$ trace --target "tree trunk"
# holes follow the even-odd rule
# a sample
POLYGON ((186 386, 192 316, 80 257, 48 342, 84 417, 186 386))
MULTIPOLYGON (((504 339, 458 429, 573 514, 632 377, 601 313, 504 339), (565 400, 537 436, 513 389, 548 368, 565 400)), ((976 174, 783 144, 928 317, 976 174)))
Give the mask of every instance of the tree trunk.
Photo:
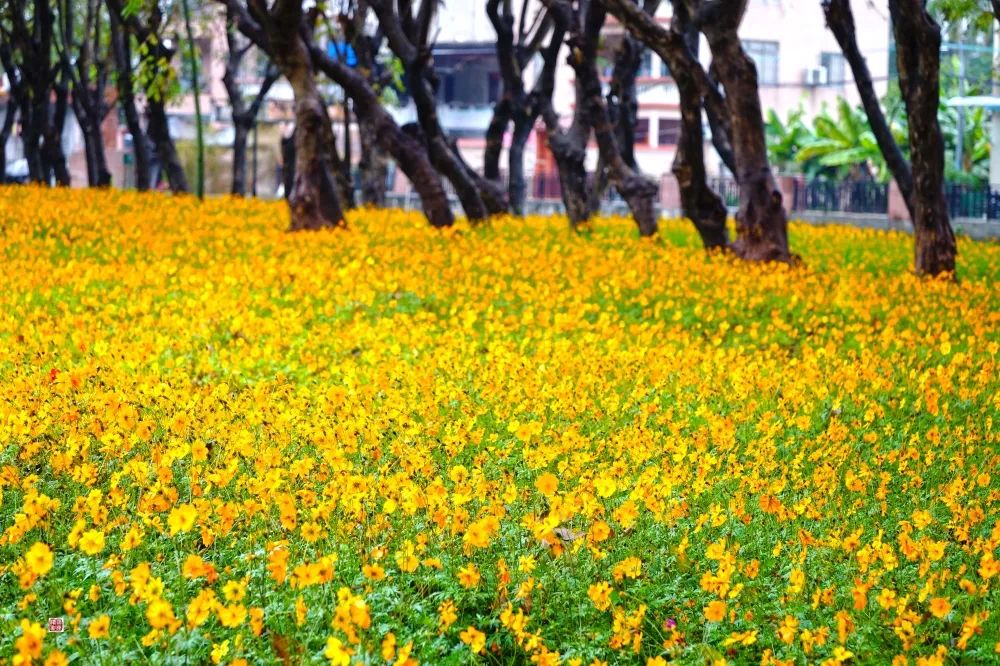
POLYGON ((60 81, 55 84, 54 89, 56 100, 51 119, 47 120, 43 140, 43 150, 45 158, 54 180, 59 185, 68 187, 71 183, 65 153, 62 147, 62 136, 65 126, 65 120, 68 109, 69 90, 65 81, 60 81))
POLYGON ((525 147, 534 129, 537 113, 526 112, 517 116, 514 121, 514 125, 508 157, 508 196, 513 214, 520 216, 525 214, 525 203, 527 194, 524 171, 524 161, 525 147))
POLYGON ((602 160, 607 166, 609 178, 630 208, 641 236, 652 236, 658 231, 657 184, 631 168, 623 157, 617 140, 615 128, 611 121, 602 91, 596 64, 599 34, 603 26, 606 13, 598 1, 590 5, 583 22, 582 32, 575 32, 570 41, 573 53, 570 57, 570 62, 581 85, 577 103, 585 108, 596 139, 602 160))
POLYGON ((792 258, 788 248, 787 221, 781 196, 768 161, 763 120, 758 91, 756 68, 753 61, 743 50, 737 32, 746 7, 746 0, 716 0, 710 7, 710 13, 699 20, 712 52, 714 65, 724 89, 731 125, 731 139, 737 170, 735 174, 740 186, 740 203, 737 215, 737 238, 733 245, 734 252, 742 258, 754 261, 788 261, 792 258))
POLYGON ((509 93, 505 91, 504 96, 495 104, 492 116, 485 135, 486 146, 484 152, 484 177, 497 183, 501 183, 500 161, 505 133, 512 119, 512 100, 508 97, 509 93))
POLYGON ((416 63, 408 69, 409 88, 417 110, 417 115, 423 141, 432 164, 451 184, 469 221, 475 223, 485 220, 490 214, 474 179, 467 169, 460 163, 460 159, 452 149, 443 133, 437 113, 437 104, 430 85, 425 78, 423 64, 416 63))
MULTIPOLYGON (((561 195, 570 225, 575 230, 584 230, 591 216, 588 194, 588 181, 585 163, 587 145, 591 131, 585 105, 578 102, 574 108, 572 124, 567 128, 563 128, 552 104, 558 58, 565 36, 573 26, 575 20, 573 12, 566 2, 558 0, 544 0, 555 27, 549 43, 543 55, 544 66, 534 93, 535 101, 546 127, 548 147, 552 154, 557 166, 561 190, 561 195)), ((583 100, 581 83, 578 76, 575 85, 576 100, 583 100)))
POLYGON ((672 171, 678 182, 684 215, 692 221, 706 248, 727 247, 729 243, 726 225, 727 211, 721 199, 708 186, 704 157, 701 110, 704 104, 713 130, 713 143, 725 163, 734 169, 729 136, 729 119, 724 99, 698 60, 697 53, 698 34, 692 23, 687 6, 681 1, 673 2, 674 14, 669 31, 629 0, 605 0, 605 5, 634 35, 652 49, 667 63, 679 91, 681 116, 680 133, 672 171))
POLYGON ((935 275, 954 272, 957 249, 944 194, 944 144, 937 115, 939 106, 939 57, 941 41, 940 29, 926 10, 921 0, 890 0, 889 5, 895 38, 900 88, 907 111, 913 176, 913 222, 915 241, 915 272, 920 275, 935 275))
POLYGON ((294 178, 289 196, 292 213, 292 230, 316 229, 345 225, 345 218, 340 205, 335 178, 335 166, 330 162, 334 147, 332 129, 325 108, 322 103, 311 72, 304 67, 289 68, 288 74, 295 96, 294 169, 294 178))
POLYGON ((437 4, 430 1, 421 3, 418 15, 414 18, 410 2, 396 4, 388 0, 379 0, 370 3, 388 40, 391 49, 402 62, 406 73, 409 90, 415 105, 422 138, 432 164, 452 185, 470 222, 474 223, 484 220, 490 215, 508 212, 509 206, 502 188, 474 172, 447 140, 438 116, 434 85, 436 78, 433 68, 429 40, 430 26, 437 4))
POLYGON ((12 132, 18 104, 15 91, 11 89, 8 99, 5 111, 3 124, 0 128, 0 184, 6 182, 7 165, 6 164, 6 146, 12 132))
POLYGON ((575 113, 581 118, 566 129, 561 129, 559 119, 549 105, 543 114, 548 134, 548 146, 557 164, 562 200, 572 229, 581 229, 585 227, 591 216, 588 194, 588 179, 585 165, 586 155, 586 147, 590 132, 590 127, 582 117, 582 113, 575 113))
POLYGON ((377 127, 369 118, 358 115, 360 145, 361 143, 361 153, 359 161, 359 169, 361 176, 361 186, 362 200, 365 204, 377 207, 381 207, 385 205, 388 171, 388 163, 385 152, 378 143, 377 127))
POLYGON ((246 177, 247 149, 249 134, 252 128, 252 123, 247 123, 241 119, 238 123, 234 117, 234 136, 231 193, 241 197, 246 195, 246 177))
POLYGON ((151 160, 149 148, 136 105, 132 75, 133 71, 129 35, 125 32, 121 18, 122 6, 120 0, 107 0, 109 19, 109 33, 117 75, 118 101, 123 111, 128 129, 132 137, 136 190, 145 191, 149 186, 151 160))
POLYGON ((168 122, 163 101, 150 99, 148 103, 149 125, 149 137, 154 143, 161 166, 166 173, 171 191, 175 193, 189 192, 189 186, 174 142, 169 132, 168 122))
POLYGON ((681 117, 681 123, 676 152, 671 170, 678 184, 683 212, 693 223, 706 249, 725 248, 729 245, 727 226, 727 210, 721 199, 707 184, 702 133, 702 94, 694 72, 696 67, 700 69, 696 56, 699 35, 697 29, 692 26, 686 7, 678 1, 675 6, 671 29, 675 43, 683 50, 673 58, 664 60, 671 64, 671 71, 679 92, 681 117))
POLYGON ((332 160, 336 148, 331 124, 317 86, 309 49, 301 33, 305 28, 301 4, 296 2, 277 3, 269 15, 271 20, 263 26, 270 43, 269 55, 289 82, 293 91, 295 112, 294 151, 294 177, 288 198, 291 211, 291 230, 310 230, 332 227, 347 226, 337 190, 336 167, 332 160))
POLYGON ((410 181, 420 197, 423 209, 430 223, 437 228, 451 226, 454 220, 447 197, 438 174, 429 158, 424 144, 418 139, 403 131, 383 107, 366 79, 357 72, 332 59, 316 46, 311 45, 311 54, 316 67, 341 86, 353 100, 357 117, 366 119, 365 124, 370 124, 370 136, 383 151, 390 154, 410 181))
POLYGON ((913 177, 910 164, 904 156, 893 135, 883 112, 865 58, 858 47, 854 18, 849 0, 822 0, 821 4, 828 27, 835 37, 851 69, 870 126, 887 165, 903 196, 912 220, 914 216, 913 201, 913 177))
POLYGON ((295 180, 295 167, 296 161, 295 144, 295 133, 293 130, 292 134, 281 139, 281 150, 283 166, 282 175, 282 181, 284 189, 284 196, 287 201, 290 198, 295 180))

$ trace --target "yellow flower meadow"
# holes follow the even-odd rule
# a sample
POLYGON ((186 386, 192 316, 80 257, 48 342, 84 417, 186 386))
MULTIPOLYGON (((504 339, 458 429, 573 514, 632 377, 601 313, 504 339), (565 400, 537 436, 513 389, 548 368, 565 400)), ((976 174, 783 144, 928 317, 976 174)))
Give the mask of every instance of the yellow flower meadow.
POLYGON ((584 235, 573 234, 561 218, 498 219, 483 227, 434 231, 415 213, 369 210, 350 213, 348 230, 291 234, 282 203, 17 187, 0 190, 0 663, 368 663, 701 664, 990 663, 1000 656, 1000 245, 961 240, 958 281, 925 281, 908 274, 913 243, 903 234, 792 224, 792 245, 804 260, 797 266, 750 265, 702 251, 689 223, 666 221, 659 241, 639 241, 628 219, 603 219, 584 235), (47 632, 49 617, 63 617, 64 633, 47 632))

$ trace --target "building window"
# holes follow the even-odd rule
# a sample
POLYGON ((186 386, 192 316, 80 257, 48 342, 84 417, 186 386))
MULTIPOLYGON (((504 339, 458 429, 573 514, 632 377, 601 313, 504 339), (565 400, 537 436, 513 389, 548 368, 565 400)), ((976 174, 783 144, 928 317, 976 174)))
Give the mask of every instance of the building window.
POLYGON ((676 145, 679 139, 681 120, 678 118, 671 118, 661 117, 658 121, 658 146, 667 146, 676 145))
POLYGON ((639 67, 637 73, 637 78, 648 78, 653 76, 653 53, 645 49, 640 59, 639 67))
POLYGON ((821 54, 821 66, 825 68, 827 72, 827 78, 828 84, 836 86, 841 86, 845 84, 846 80, 846 74, 845 59, 843 55, 839 53, 825 52, 821 54))
POLYGON ((638 118, 636 122, 634 136, 636 146, 637 145, 649 145, 650 133, 650 118, 638 118))
POLYGON ((255 50, 254 68, 255 78, 262 80, 267 76, 267 74, 270 64, 268 57, 261 50, 255 50))
POLYGON ((671 78, 671 75, 668 64, 667 65, 666 61, 660 60, 660 78, 671 78))
POLYGON ((762 85, 773 85, 778 83, 778 64, 779 42, 748 40, 743 42, 744 49, 749 57, 754 61, 758 75, 758 83, 762 85))

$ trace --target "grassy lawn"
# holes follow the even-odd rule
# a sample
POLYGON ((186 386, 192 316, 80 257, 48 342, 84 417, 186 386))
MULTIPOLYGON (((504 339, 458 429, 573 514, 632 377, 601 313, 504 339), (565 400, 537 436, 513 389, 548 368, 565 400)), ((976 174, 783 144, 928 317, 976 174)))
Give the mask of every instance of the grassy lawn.
POLYGON ((1000 654, 1000 244, 960 241, 959 281, 921 281, 910 275, 912 238, 901 234, 793 224, 789 235, 799 266, 752 266, 702 252, 689 223, 668 221, 658 242, 639 241, 627 219, 602 219, 588 236, 573 235, 561 218, 501 219, 486 227, 434 232, 417 215, 395 211, 355 211, 348 231, 287 234, 287 210, 278 203, 16 188, 0 190, 0 663, 58 663, 609 664, 998 663, 1000 654), (53 617, 65 618, 64 633, 45 631, 53 617))

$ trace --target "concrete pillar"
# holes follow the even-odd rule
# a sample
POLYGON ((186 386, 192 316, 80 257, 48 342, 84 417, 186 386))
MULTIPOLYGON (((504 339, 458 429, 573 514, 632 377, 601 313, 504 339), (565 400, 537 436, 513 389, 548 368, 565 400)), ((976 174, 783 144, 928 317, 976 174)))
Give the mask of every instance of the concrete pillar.
POLYGON ((797 178, 793 176, 784 175, 777 178, 777 184, 782 196, 783 203, 783 207, 787 215, 791 214, 794 206, 795 185, 797 178))
POLYGON ((679 186, 674 175, 668 172, 661 176, 660 191, 660 203, 661 209, 668 212, 681 210, 681 202, 679 186))
POLYGON ((909 212, 904 198, 895 181, 896 180, 890 180, 888 191, 887 214, 888 220, 897 222, 910 220, 909 212))

